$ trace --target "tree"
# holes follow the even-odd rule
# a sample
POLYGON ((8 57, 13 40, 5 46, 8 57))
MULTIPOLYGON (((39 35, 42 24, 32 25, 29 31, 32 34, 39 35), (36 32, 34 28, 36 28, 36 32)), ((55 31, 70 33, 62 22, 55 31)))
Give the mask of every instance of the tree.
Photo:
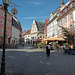
POLYGON ((68 41, 72 44, 73 47, 71 48, 74 48, 74 43, 75 31, 73 26, 71 25, 70 24, 70 28, 66 28, 62 26, 58 25, 61 29, 62 27, 62 29, 64 36, 66 36, 68 41))

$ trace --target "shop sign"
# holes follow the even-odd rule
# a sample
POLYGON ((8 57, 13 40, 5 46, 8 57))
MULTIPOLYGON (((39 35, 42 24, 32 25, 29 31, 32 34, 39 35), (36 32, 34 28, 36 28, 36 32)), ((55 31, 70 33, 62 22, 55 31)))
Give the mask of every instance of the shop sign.
POLYGON ((11 12, 13 15, 17 15, 18 11, 16 10, 18 9, 12 8, 11 12))

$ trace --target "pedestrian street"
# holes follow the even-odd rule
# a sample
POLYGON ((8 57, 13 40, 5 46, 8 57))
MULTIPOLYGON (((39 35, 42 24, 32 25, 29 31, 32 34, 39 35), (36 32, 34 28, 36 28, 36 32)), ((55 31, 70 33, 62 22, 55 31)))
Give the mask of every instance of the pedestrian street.
MULTIPOLYGON (((70 55, 59 52, 57 52, 51 51, 51 56, 47 59, 45 51, 41 50, 43 49, 38 49, 31 47, 33 46, 27 45, 23 47, 19 46, 19 49, 6 49, 6 61, 5 59, 6 63, 6 75, 75 75, 75 70, 74 72, 75 68, 75 55, 70 55)), ((0 49, 0 63, 1 63, 2 49, 0 49)), ((1 65, 0 66, 1 68, 1 65)))

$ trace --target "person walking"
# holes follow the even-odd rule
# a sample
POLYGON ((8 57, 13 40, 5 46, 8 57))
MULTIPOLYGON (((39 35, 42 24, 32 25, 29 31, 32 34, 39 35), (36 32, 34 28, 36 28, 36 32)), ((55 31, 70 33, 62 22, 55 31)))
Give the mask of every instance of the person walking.
POLYGON ((48 58, 50 55, 50 48, 49 41, 46 45, 46 52, 48 58))

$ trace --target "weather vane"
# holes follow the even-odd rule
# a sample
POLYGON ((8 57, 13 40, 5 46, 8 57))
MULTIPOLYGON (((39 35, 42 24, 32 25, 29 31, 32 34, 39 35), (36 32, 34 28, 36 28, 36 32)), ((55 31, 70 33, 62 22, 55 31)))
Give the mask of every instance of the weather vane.
POLYGON ((20 7, 20 6, 11 2, 10 2, 12 5, 8 7, 15 7, 11 9, 11 13, 14 15, 17 15, 18 12, 16 8, 15 9, 16 6, 20 7))

